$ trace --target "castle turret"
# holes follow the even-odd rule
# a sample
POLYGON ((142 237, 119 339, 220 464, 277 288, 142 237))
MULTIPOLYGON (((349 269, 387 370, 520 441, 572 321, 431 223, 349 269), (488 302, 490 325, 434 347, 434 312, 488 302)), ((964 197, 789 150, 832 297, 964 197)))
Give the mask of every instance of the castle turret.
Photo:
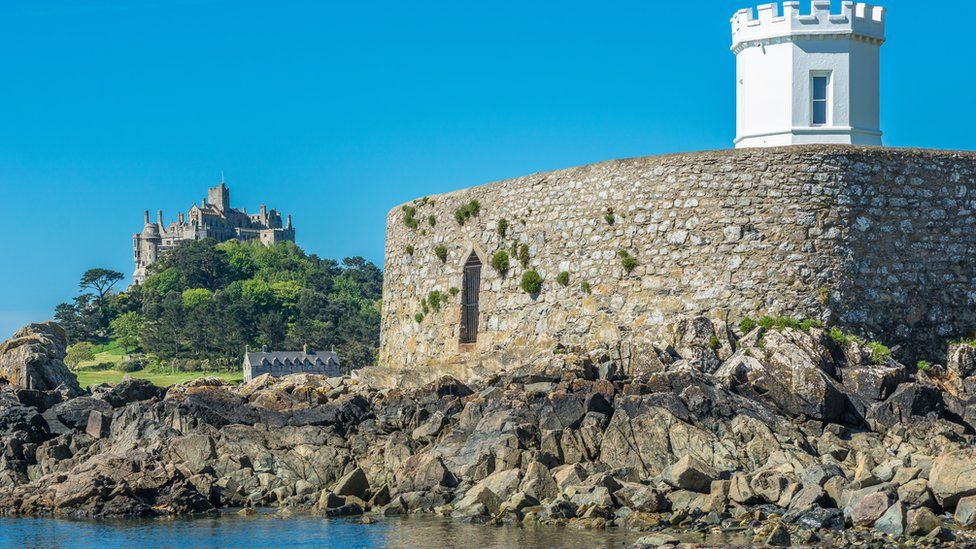
POLYGON ((844 1, 840 13, 831 13, 830 0, 814 0, 810 14, 801 13, 798 1, 784 2, 781 14, 776 3, 760 5, 755 16, 751 8, 739 10, 732 18, 732 50, 736 57, 736 147, 757 147, 812 143, 881 145, 879 97, 880 93, 880 46, 885 42, 885 8, 861 3, 844 1))
POLYGON ((208 197, 207 202, 216 206, 219 211, 226 211, 230 209, 230 200, 229 189, 222 181, 219 185, 208 189, 208 197))

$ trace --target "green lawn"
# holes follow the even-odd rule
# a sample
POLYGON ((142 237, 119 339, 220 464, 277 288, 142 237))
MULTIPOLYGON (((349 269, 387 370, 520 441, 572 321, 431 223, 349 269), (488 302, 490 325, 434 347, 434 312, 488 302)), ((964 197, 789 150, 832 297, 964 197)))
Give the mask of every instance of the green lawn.
MULTIPOLYGON (((216 376, 232 382, 241 382, 243 376, 242 372, 221 371, 217 372, 203 372, 199 371, 185 372, 136 371, 128 374, 134 378, 146 379, 158 386, 164 387, 203 377, 216 376)), ((105 382, 116 383, 122 380, 126 373, 115 370, 81 370, 75 372, 82 388, 105 382)))

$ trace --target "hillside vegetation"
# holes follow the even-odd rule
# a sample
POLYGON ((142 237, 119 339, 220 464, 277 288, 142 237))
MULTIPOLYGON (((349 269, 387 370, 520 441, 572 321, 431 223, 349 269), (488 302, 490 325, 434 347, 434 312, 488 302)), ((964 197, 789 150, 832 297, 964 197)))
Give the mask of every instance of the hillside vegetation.
POLYGON ((379 340, 379 303, 382 287, 382 271, 361 257, 347 258, 339 262, 310 255, 291 242, 268 247, 257 243, 201 241, 184 241, 156 262, 145 282, 118 293, 113 288, 124 276, 108 269, 87 270, 79 284, 80 294, 70 303, 59 304, 55 316, 71 342, 66 362, 92 382, 121 378, 121 372, 143 370, 139 378, 155 371, 161 376, 172 376, 181 371, 239 369, 245 347, 258 348, 264 345, 277 350, 299 350, 306 344, 313 349, 336 349, 346 370, 374 363, 379 340))

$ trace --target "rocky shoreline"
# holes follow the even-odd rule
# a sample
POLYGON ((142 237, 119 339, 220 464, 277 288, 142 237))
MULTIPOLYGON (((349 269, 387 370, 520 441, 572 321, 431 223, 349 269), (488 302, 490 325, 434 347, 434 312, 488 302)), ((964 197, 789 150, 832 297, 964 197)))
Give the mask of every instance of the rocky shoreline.
POLYGON ((608 349, 583 353, 564 348, 474 384, 445 377, 418 389, 379 389, 356 377, 332 378, 299 374, 276 379, 265 376, 237 387, 212 377, 163 389, 136 378, 83 391, 63 370, 64 336, 54 324, 29 325, 0 348, 0 374, 8 383, 0 391, 0 514, 89 518, 167 516, 210 513, 220 508, 271 506, 332 516, 385 516, 425 512, 486 524, 553 525, 586 529, 626 528, 646 533, 637 545, 658 545, 709 539, 719 534, 767 545, 976 545, 976 405, 976 347, 951 345, 946 366, 909 367, 874 352, 856 339, 840 343, 816 326, 757 328, 741 336, 703 318, 677 323, 672 344, 643 360, 641 371, 627 371, 608 349))

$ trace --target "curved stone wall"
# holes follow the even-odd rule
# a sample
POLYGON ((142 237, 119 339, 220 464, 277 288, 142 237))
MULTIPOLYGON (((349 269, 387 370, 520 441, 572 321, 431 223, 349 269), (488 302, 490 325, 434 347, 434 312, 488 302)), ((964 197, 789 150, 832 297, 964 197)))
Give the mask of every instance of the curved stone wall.
POLYGON ((668 328, 681 316, 702 314, 733 325, 746 315, 812 316, 860 329, 867 336, 894 344, 906 344, 917 356, 934 353, 946 338, 973 334, 976 323, 976 153, 840 146, 798 147, 707 152, 618 160, 528 176, 416 200, 412 223, 401 206, 388 214, 380 365, 394 369, 432 366, 488 369, 558 345, 592 348, 623 342, 635 354, 645 345, 668 342, 668 328), (462 268, 470 253, 478 254, 482 262, 478 343, 459 344, 460 296, 449 293, 462 285, 462 268), (512 252, 523 244, 529 246, 529 266, 545 279, 540 294, 531 297, 518 286, 524 270, 512 252), (510 253, 512 267, 505 276, 490 268, 491 256, 500 249, 510 253), (481 205, 478 214, 459 224, 454 212, 474 199, 481 205), (448 297, 437 311, 429 305, 421 322, 422 302, 435 289, 448 297), (630 274, 622 266, 621 251, 637 259, 630 274), (504 238, 496 228, 501 218, 509 224, 504 238), (562 271, 570 273, 566 287, 556 281, 562 271), (440 245, 447 250, 445 262, 436 253, 440 245))

